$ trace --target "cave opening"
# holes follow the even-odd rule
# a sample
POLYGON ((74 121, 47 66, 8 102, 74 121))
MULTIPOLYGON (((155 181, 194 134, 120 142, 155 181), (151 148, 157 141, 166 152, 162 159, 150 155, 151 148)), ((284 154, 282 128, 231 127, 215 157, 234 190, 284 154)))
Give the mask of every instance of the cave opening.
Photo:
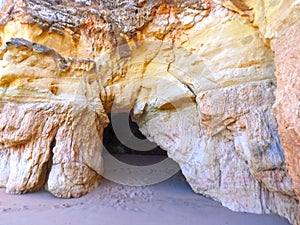
POLYGON ((119 113, 113 115, 109 113, 108 116, 111 122, 104 130, 103 141, 103 146, 112 156, 121 161, 128 164, 132 165, 141 166, 152 165, 161 161, 167 158, 167 152, 154 143, 148 140, 141 132, 137 123, 133 121, 129 113, 119 113), (143 148, 147 146, 154 146, 150 150, 143 148), (138 144, 133 145, 133 143, 140 140, 143 141, 138 144))

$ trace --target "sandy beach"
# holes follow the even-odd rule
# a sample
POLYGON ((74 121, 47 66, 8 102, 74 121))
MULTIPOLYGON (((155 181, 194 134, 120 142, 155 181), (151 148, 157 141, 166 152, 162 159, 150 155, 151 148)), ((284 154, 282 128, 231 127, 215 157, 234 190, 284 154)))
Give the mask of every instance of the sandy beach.
POLYGON ((105 179, 102 182, 100 186, 87 195, 78 199, 59 199, 54 197, 49 193, 45 191, 23 195, 10 195, 6 194, 4 189, 0 189, 0 225, 39 225, 43 224, 60 225, 91 225, 95 224, 108 225, 138 225, 142 224, 151 225, 184 225, 182 224, 197 225, 289 225, 287 220, 276 215, 258 215, 246 213, 240 213, 234 212, 224 207, 219 203, 195 193, 190 188, 182 174, 180 172, 164 182, 150 186, 142 187, 136 187, 120 185, 105 179))

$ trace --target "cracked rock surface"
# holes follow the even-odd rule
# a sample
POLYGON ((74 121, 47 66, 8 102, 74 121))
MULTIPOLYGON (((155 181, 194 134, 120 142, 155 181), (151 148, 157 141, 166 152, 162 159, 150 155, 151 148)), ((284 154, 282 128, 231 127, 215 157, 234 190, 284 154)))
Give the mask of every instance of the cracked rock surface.
POLYGON ((298 64, 300 55, 300 49, 298 44, 300 37, 299 35, 300 27, 299 21, 288 29, 284 36, 272 42, 272 47, 275 51, 275 61, 277 66, 276 77, 279 81, 278 87, 275 93, 276 97, 276 101, 274 105, 274 112, 278 121, 279 127, 279 131, 285 151, 287 166, 293 179, 293 187, 298 198, 300 197, 300 175, 299 171, 300 161, 300 117, 300 68, 298 64))
MULTIPOLYGON (((201 1, 122 0, 114 1, 99 0, 77 1, 60 0, 56 1, 8 0, 1 3, 0 34, 1 49, 0 56, 0 186, 12 193, 24 193, 39 190, 42 186, 58 197, 80 197, 98 185, 103 174, 102 143, 103 130, 109 122, 107 113, 130 112, 144 135, 167 151, 169 157, 178 163, 185 177, 195 192, 211 197, 233 210, 258 213, 276 213, 287 218, 295 225, 299 224, 298 214, 299 190, 298 186, 299 173, 296 158, 286 143, 290 143, 287 133, 282 126, 286 111, 280 109, 281 103, 277 103, 276 114, 279 124, 280 138, 277 123, 272 110, 275 99, 274 93, 277 84, 283 91, 286 84, 275 78, 274 71, 278 67, 277 77, 287 68, 281 65, 281 50, 287 41, 283 35, 287 29, 297 29, 299 16, 299 3, 292 1, 213 0, 201 1), (273 40, 275 53, 269 48, 273 40)), ((293 80, 296 73, 288 72, 293 80)), ((291 87, 291 92, 296 93, 297 88, 291 87)))

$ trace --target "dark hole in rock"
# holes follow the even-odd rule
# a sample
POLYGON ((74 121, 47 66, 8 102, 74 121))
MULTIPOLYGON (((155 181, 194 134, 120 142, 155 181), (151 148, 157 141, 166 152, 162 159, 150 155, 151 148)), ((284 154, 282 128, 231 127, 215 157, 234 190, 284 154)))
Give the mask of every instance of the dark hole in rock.
POLYGON ((137 124, 133 121, 128 113, 113 114, 115 115, 108 114, 110 121, 114 120, 106 127, 104 131, 103 142, 104 148, 112 155, 119 160, 123 162, 128 164, 141 166, 150 165, 157 163, 167 158, 167 152, 155 144, 151 142, 141 133, 137 124), (130 145, 132 140, 143 140, 143 144, 136 144, 133 149, 130 145), (143 150, 143 146, 149 145, 153 144, 154 148, 150 150, 144 149, 143 150), (120 125, 124 127, 131 128, 124 131, 120 131, 120 125), (118 127, 114 126, 114 124, 118 124, 118 127))
POLYGON ((44 170, 45 172, 45 176, 43 184, 45 185, 47 183, 51 170, 53 163, 53 154, 54 156, 53 150, 56 145, 56 138, 54 137, 50 144, 50 154, 49 159, 45 165, 43 166, 45 166, 44 170))

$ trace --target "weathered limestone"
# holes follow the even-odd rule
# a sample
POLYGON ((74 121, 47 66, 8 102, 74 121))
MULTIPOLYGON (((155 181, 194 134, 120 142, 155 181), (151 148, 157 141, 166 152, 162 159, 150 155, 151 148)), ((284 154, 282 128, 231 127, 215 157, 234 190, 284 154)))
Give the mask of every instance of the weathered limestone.
POLYGON ((0 37, 3 46, 0 53, 0 120, 0 186, 5 187, 8 192, 23 193, 38 190, 44 185, 50 192, 59 197, 78 197, 85 194, 97 185, 103 172, 102 145, 103 128, 109 123, 107 113, 130 111, 145 136, 159 145, 168 152, 168 156, 178 163, 194 191, 216 199, 232 210, 260 213, 276 213, 289 219, 292 224, 297 225, 299 189, 298 184, 297 141, 292 142, 291 129, 297 134, 297 114, 291 115, 292 104, 297 101, 297 81, 294 75, 299 72, 292 66, 297 58, 298 48, 287 48, 284 43, 290 41, 296 45, 297 37, 290 38, 298 27, 291 27, 299 18, 299 10, 297 1, 232 1, 115 1, 58 1, 12 0, 2 3, 0 37), (269 46, 270 38, 280 38, 286 29, 291 29, 287 36, 274 42, 275 60, 279 82, 278 100, 275 109, 286 154, 282 148, 277 125, 271 108, 275 101, 274 92, 276 87, 274 53, 269 46), (288 124, 289 132, 284 128, 286 117, 291 120, 288 124), (287 51, 295 57, 285 59, 283 55, 287 51), (293 81, 290 86, 284 79, 293 81), (288 59, 287 65, 281 62, 288 59), (287 155, 287 168, 284 162, 287 155))

